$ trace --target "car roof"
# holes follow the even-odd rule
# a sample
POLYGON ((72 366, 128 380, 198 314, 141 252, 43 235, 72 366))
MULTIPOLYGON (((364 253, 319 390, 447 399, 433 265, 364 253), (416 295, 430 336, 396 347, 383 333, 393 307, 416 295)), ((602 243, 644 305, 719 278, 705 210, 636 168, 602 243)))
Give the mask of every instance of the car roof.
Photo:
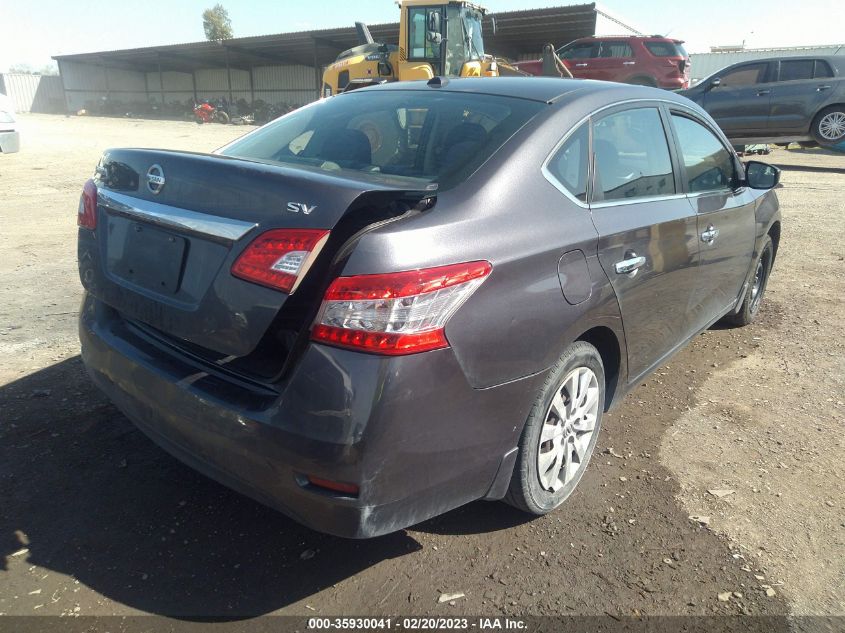
POLYGON ((442 92, 483 94, 519 98, 541 102, 551 103, 566 95, 579 91, 587 91, 591 93, 620 87, 620 84, 576 79, 567 79, 552 77, 500 77, 496 78, 441 78, 439 87, 431 85, 434 80, 392 82, 356 90, 355 93, 375 91, 438 91, 442 92))
POLYGON ((827 62, 835 71, 839 75, 845 74, 845 56, 841 55, 802 55, 800 56, 772 57, 768 58, 751 59, 733 63, 718 70, 705 79, 707 79, 725 71, 745 64, 762 63, 770 63, 790 61, 802 61, 821 60, 827 62))
POLYGON ((683 40, 661 35, 643 35, 622 34, 618 35, 600 35, 586 36, 573 40, 573 42, 588 41, 596 41, 613 40, 628 39, 648 41, 667 41, 675 43, 683 43, 683 40))
POLYGON ((792 56, 778 57, 759 58, 744 60, 730 65, 732 66, 747 63, 768 63, 782 61, 796 61, 823 60, 838 66, 845 62, 845 56, 841 55, 810 55, 792 56))

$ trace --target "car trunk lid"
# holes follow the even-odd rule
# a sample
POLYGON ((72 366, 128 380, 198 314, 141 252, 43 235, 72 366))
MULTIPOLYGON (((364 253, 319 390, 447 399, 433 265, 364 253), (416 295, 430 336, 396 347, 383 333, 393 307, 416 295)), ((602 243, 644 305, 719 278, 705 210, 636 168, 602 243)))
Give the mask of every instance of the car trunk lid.
POLYGON ((296 318, 284 322, 287 328, 301 327, 307 317, 307 305, 319 305, 319 283, 306 284, 291 295, 231 275, 232 264, 256 237, 272 229, 325 229, 332 235, 320 252, 321 265, 314 264, 306 275, 327 275, 329 261, 344 242, 368 223, 403 213, 410 207, 395 202, 419 200, 432 194, 431 185, 416 179, 324 172, 317 169, 295 168, 212 155, 153 150, 123 149, 107 151, 97 169, 98 219, 93 239, 80 239, 80 275, 87 290, 124 316, 194 350, 207 350, 217 363, 251 355, 264 337, 280 334, 274 330, 292 297, 304 292, 316 295, 296 298, 296 318))

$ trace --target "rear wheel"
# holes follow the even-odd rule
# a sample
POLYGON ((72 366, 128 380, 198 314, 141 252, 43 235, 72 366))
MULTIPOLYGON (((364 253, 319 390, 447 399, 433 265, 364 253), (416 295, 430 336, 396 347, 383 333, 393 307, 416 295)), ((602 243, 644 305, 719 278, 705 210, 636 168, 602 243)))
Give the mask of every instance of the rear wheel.
POLYGON ((598 350, 587 342, 578 341, 568 348, 552 369, 529 415, 520 440, 517 461, 505 501, 521 510, 537 515, 546 514, 562 504, 574 490, 584 473, 595 446, 600 429, 605 397, 605 381, 603 365, 598 350))
POLYGON ((813 122, 811 130, 814 138, 822 145, 831 145, 836 144, 845 140, 845 105, 836 105, 822 110, 816 117, 813 122))
POLYGON ((223 124, 229 123, 230 118, 227 112, 221 110, 217 110, 214 114, 215 119, 219 122, 223 124))
POLYGON ((774 251, 771 238, 767 236, 760 254, 755 265, 755 270, 753 279, 747 290, 740 309, 736 314, 726 316, 724 321, 735 326, 744 326, 752 323, 758 312, 764 296, 773 261, 774 251))

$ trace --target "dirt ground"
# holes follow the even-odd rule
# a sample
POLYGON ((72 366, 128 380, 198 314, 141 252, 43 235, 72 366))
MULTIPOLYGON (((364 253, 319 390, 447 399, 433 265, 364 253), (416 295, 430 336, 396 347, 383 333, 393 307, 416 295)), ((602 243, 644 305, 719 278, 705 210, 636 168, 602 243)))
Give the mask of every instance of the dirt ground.
MULTIPOLYGON (((353 542, 317 534, 191 471, 148 441, 90 384, 79 362, 75 320, 81 293, 75 266, 75 218, 80 190, 102 151, 111 146, 151 146, 208 151, 245 132, 244 128, 186 123, 22 115, 22 152, 0 159, 0 615, 90 615, 150 613, 174 617, 357 614, 461 614, 714 615, 845 614, 845 496, 843 456, 845 321, 842 317, 845 156, 819 150, 776 151, 765 160, 784 166, 781 200, 784 220, 780 252, 758 324, 739 330, 715 328, 703 334, 631 394, 605 421, 596 457, 575 494, 559 511, 535 521, 503 504, 478 502, 387 537, 353 542), (443 592, 466 594, 453 602, 437 602, 443 592)), ((750 618, 745 630, 773 630, 750 618)))

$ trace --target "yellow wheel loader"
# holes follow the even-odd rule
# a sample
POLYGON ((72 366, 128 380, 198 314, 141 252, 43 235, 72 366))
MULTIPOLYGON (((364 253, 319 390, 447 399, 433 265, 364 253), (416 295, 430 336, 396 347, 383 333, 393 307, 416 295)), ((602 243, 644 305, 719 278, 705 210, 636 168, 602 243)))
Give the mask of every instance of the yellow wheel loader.
POLYGON ((526 74, 484 52, 481 22, 487 10, 474 3, 458 0, 435 3, 430 0, 400 0, 401 15, 398 46, 374 42, 365 24, 356 23, 360 45, 343 52, 324 72, 322 96, 328 96, 360 87, 392 81, 427 80, 436 76, 447 77, 497 77, 501 75, 522 75, 526 74))

